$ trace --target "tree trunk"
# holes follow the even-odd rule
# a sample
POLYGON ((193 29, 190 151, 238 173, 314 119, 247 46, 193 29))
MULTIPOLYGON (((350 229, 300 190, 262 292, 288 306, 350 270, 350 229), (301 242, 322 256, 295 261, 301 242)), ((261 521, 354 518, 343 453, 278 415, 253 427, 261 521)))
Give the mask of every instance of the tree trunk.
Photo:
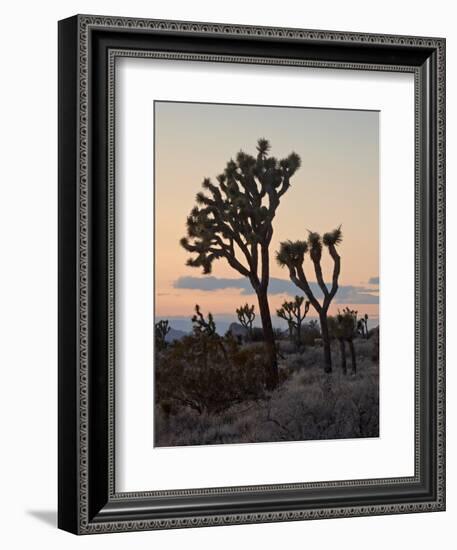
POLYGON ((266 349, 268 358, 268 362, 266 372, 266 386, 268 390, 272 390, 276 388, 279 380, 276 347, 269 306, 268 302, 267 291, 259 290, 257 294, 261 318, 266 349))
POLYGON ((292 323, 290 321, 288 324, 289 334, 289 338, 291 342, 293 342, 294 336, 293 331, 294 333, 294 328, 292 323))
POLYGON ((327 312, 322 310, 319 314, 321 329, 321 334, 323 342, 324 358, 324 372, 328 373, 332 372, 332 363, 331 356, 330 339, 327 318, 327 312))
POLYGON ((345 348, 345 343, 343 338, 339 338, 340 349, 341 359, 341 367, 344 375, 348 374, 347 373, 346 357, 345 348))
POLYGON ((299 351, 301 347, 301 322, 297 322, 296 333, 296 346, 299 351))
POLYGON ((352 339, 348 339, 351 356, 352 368, 352 374, 356 374, 357 370, 356 367, 356 356, 355 351, 354 344, 352 339))

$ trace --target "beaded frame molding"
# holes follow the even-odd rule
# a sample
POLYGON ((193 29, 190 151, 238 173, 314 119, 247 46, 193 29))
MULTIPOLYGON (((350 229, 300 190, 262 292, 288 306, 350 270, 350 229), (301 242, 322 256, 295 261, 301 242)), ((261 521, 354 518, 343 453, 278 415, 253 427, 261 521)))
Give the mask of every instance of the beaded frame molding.
POLYGON ((58 527, 77 534, 206 526, 445 510, 445 333, 444 286, 445 238, 444 234, 445 174, 445 39, 433 38, 125 18, 79 15, 59 21, 59 480, 58 527), (114 228, 115 60, 122 57, 276 65, 414 73, 415 95, 415 474, 411 477, 236 487, 118 493, 114 483, 114 360, 114 228))

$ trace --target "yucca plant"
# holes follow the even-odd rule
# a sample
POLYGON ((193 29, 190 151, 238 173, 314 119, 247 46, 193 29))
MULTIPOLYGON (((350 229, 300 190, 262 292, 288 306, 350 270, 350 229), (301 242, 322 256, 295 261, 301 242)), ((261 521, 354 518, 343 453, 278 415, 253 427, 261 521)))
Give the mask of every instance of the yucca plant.
POLYGON ((295 341, 297 348, 299 348, 301 344, 301 329, 303 320, 305 319, 310 307, 310 302, 306 300, 303 310, 301 309, 304 301, 304 296, 295 296, 294 301, 287 301, 283 302, 282 307, 276 311, 277 316, 283 319, 288 323, 290 339, 295 341))
POLYGON ((245 306, 239 306, 241 307, 236 309, 236 313, 239 321, 242 326, 246 329, 249 339, 252 340, 252 331, 253 323, 255 319, 254 305, 250 306, 246 302, 245 306))
POLYGON ((208 320, 206 320, 199 307, 198 303, 195 307, 195 313, 192 318, 193 330, 195 334, 205 334, 211 336, 216 334, 216 327, 213 316, 211 312, 208 313, 208 320))
POLYGON ((332 337, 338 340, 340 348, 341 366, 343 373, 347 374, 346 357, 346 342, 348 343, 351 355, 352 374, 355 374, 357 370, 355 350, 353 340, 356 333, 357 321, 357 312, 346 307, 342 313, 338 310, 338 314, 332 317, 328 317, 329 330, 332 337))
POLYGON ((167 334, 170 332, 171 328, 169 325, 168 320, 159 320, 155 325, 155 343, 157 351, 163 351, 166 347, 167 344, 166 339, 167 334))
POLYGON ((203 191, 196 195, 197 204, 191 211, 187 219, 187 236, 180 240, 181 247, 194 255, 187 262, 188 266, 201 268, 205 275, 211 273, 213 261, 224 259, 235 271, 248 278, 257 296, 268 358, 266 379, 268 389, 274 389, 278 383, 277 353, 267 293, 269 281, 269 248, 273 234, 273 221, 282 197, 290 187, 290 180, 302 163, 296 152, 281 160, 269 156, 270 142, 263 138, 257 141, 257 153, 255 157, 241 151, 227 163, 224 171, 216 179, 214 184, 208 177, 202 182, 203 191))
POLYGON ((332 371, 332 364, 329 331, 327 317, 329 307, 338 290, 338 282, 341 266, 341 260, 336 248, 342 242, 342 235, 341 226, 327 233, 322 236, 318 233, 309 230, 307 241, 290 241, 282 242, 276 256, 279 266, 288 268, 291 281, 304 292, 311 304, 319 315, 324 354, 324 370, 328 373, 332 371), (322 304, 316 297, 310 287, 304 268, 305 257, 308 253, 313 265, 317 283, 323 294, 322 304), (333 260, 333 270, 331 286, 329 290, 324 280, 321 264, 322 254, 324 246, 333 260))
POLYGON ((294 321, 291 309, 292 307, 292 302, 285 301, 280 308, 276 310, 276 315, 286 321, 288 326, 289 335, 289 339, 292 341, 294 338, 294 329, 295 331, 294 321))

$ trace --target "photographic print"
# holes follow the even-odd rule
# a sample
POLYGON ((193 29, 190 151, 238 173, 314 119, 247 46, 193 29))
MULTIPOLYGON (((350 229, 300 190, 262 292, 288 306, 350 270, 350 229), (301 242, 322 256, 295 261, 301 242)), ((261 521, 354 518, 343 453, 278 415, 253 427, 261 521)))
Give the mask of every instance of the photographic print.
POLYGON ((88 15, 76 15, 59 21, 59 332, 58 527, 77 535, 444 511, 445 507, 445 38, 88 15))
POLYGON ((160 447, 379 437, 379 111, 154 101, 155 214, 155 323, 154 398, 154 445, 160 447))

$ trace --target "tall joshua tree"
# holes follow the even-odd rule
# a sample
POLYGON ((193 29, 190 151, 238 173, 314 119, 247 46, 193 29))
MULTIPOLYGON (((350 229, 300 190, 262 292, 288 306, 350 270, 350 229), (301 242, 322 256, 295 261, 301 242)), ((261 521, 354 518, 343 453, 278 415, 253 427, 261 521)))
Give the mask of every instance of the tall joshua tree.
POLYGON ((332 367, 329 332, 327 319, 328 309, 338 289, 338 280, 340 272, 341 260, 336 247, 342 240, 341 226, 322 236, 315 232, 309 232, 307 241, 290 241, 282 242, 276 256, 278 264, 282 267, 288 267, 290 278, 305 294, 319 315, 324 353, 324 370, 328 373, 332 371, 332 367), (322 304, 315 296, 310 286, 304 270, 304 260, 308 252, 313 264, 317 283, 323 294, 322 304), (323 246, 327 248, 334 264, 333 269, 332 282, 330 290, 324 281, 321 263, 323 246))
POLYGON ((245 305, 240 307, 236 309, 237 316, 240 323, 246 330, 248 335, 251 340, 252 338, 252 329, 253 323, 255 318, 254 305, 250 306, 246 303, 245 305))
POLYGON ((216 178, 217 184, 206 178, 201 185, 206 192, 199 192, 196 197, 197 204, 192 210, 187 219, 187 237, 181 238, 181 245, 189 252, 196 255, 188 260, 187 265, 202 268, 204 274, 210 274, 214 260, 224 259, 235 271, 248 278, 257 296, 268 358, 266 377, 267 389, 274 389, 278 383, 278 372, 276 348, 267 293, 269 281, 269 248, 273 234, 273 221, 281 198, 290 187, 290 180, 300 166, 300 157, 295 153, 291 153, 288 157, 278 161, 275 157, 269 156, 270 144, 266 139, 258 139, 256 158, 242 151, 227 163, 225 171, 216 178))
POLYGON ((299 347, 301 343, 301 329, 302 323, 306 316, 309 310, 310 302, 306 300, 303 312, 301 308, 304 301, 304 296, 295 296, 294 301, 286 301, 283 303, 281 308, 276 311, 277 316, 287 321, 289 328, 289 333, 292 340, 294 331, 295 333, 295 339, 297 347, 299 347))

